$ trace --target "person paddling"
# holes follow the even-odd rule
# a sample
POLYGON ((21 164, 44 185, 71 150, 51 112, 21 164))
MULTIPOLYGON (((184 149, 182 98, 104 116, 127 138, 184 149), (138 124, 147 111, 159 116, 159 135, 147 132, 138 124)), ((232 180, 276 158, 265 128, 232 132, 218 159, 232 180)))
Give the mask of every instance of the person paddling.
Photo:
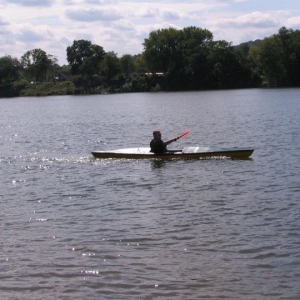
POLYGON ((177 140, 179 137, 178 138, 174 138, 165 142, 162 141, 161 136, 161 132, 159 131, 153 131, 153 138, 150 143, 150 148, 151 148, 150 152, 157 153, 161 153, 167 151, 167 150, 166 146, 177 140))

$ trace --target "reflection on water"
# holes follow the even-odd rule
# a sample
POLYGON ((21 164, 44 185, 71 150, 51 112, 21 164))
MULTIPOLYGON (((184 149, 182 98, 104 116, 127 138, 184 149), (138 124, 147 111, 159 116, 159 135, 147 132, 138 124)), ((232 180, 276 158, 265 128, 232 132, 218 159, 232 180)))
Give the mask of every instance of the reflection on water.
POLYGON ((167 162, 166 160, 158 159, 153 159, 155 160, 151 160, 151 165, 152 169, 159 169, 165 166, 167 162))

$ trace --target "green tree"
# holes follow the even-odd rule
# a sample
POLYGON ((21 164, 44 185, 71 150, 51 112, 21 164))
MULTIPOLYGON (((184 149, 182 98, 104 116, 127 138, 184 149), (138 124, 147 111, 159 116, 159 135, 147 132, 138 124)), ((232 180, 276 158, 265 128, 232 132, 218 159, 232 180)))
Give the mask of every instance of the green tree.
POLYGON ((48 62, 49 60, 48 71, 49 77, 54 81, 56 81, 56 77, 58 69, 60 68, 58 64, 58 59, 53 55, 48 55, 48 62))
POLYGON ((189 89, 197 89, 206 88, 209 84, 210 79, 211 67, 209 64, 208 57, 210 53, 211 47, 213 40, 213 34, 208 30, 195 27, 187 27, 182 30, 182 45, 184 56, 184 66, 186 70, 186 77, 189 79, 185 86, 189 86, 189 89))
POLYGON ((13 58, 10 56, 4 56, 0 58, 0 84, 6 85, 10 84, 14 81, 18 80, 19 76, 20 64, 17 58, 13 58))
POLYGON ((101 46, 93 44, 89 41, 85 40, 74 40, 72 46, 67 47, 67 60, 70 65, 72 69, 72 74, 83 74, 80 72, 84 72, 83 75, 86 75, 91 73, 99 71, 99 64, 103 58, 105 54, 105 52, 101 46), (89 59, 82 68, 80 68, 86 59, 89 59))
POLYGON ((283 67, 286 73, 285 74, 286 77, 285 80, 286 85, 293 86, 298 86, 300 83, 300 72, 299 70, 300 66, 299 61, 300 63, 300 52, 299 54, 300 46, 300 31, 298 30, 295 31, 291 29, 287 29, 286 27, 281 27, 278 32, 278 36, 280 41, 281 49, 282 53, 283 67))
POLYGON ((269 86, 279 87, 288 86, 300 86, 300 30, 295 30, 297 31, 283 27, 279 29, 278 34, 275 34, 270 37, 264 39, 261 43, 258 49, 258 63, 266 83, 269 86))
POLYGON ((180 40, 180 36, 179 31, 173 28, 166 29, 160 29, 156 31, 151 32, 148 39, 145 39, 143 44, 144 48, 144 56, 147 66, 152 73, 162 72, 166 72, 175 67, 175 66, 180 60, 180 46, 179 42, 180 40))
POLYGON ((107 52, 104 57, 102 62, 100 63, 101 71, 101 75, 105 78, 109 84, 113 78, 114 79, 120 74, 121 70, 121 65, 116 53, 112 52, 107 52))
POLYGON ((143 54, 148 67, 152 73, 161 72, 165 73, 165 87, 172 90, 177 89, 190 89, 199 88, 205 85, 203 82, 206 76, 208 67, 207 64, 207 59, 210 49, 209 47, 212 41, 213 37, 212 33, 208 30, 195 27, 188 27, 181 30, 177 30, 173 28, 159 30, 151 32, 148 39, 145 39, 144 46, 144 52, 143 54))
POLYGON ((260 76, 262 76, 260 60, 260 50, 258 46, 250 46, 248 54, 246 59, 247 59, 249 65, 253 73, 257 74, 260 76))
POLYGON ((247 76, 250 76, 250 70, 247 71, 244 66, 240 62, 241 58, 236 50, 235 51, 231 44, 224 40, 219 40, 221 41, 216 41, 211 44, 211 49, 209 57, 208 56, 210 66, 213 71, 214 79, 213 78, 214 85, 211 87, 218 88, 231 88, 244 87, 249 79, 247 76))
POLYGON ((146 73, 150 72, 147 66, 144 53, 133 56, 135 57, 134 58, 134 68, 135 72, 140 73, 146 73))
POLYGON ((275 35, 271 36, 273 37, 265 38, 263 41, 260 48, 260 62, 264 76, 269 87, 270 85, 275 87, 280 86, 284 86, 288 83, 287 70, 284 61, 283 54, 279 37, 275 35))
POLYGON ((80 66, 79 68, 79 72, 82 76, 81 82, 84 87, 85 92, 94 92, 94 90, 96 86, 99 82, 98 76, 99 68, 100 68, 99 63, 95 62, 93 57, 87 57, 80 66))
POLYGON ((21 64, 25 72, 25 73, 30 80, 39 81, 41 82, 45 80, 48 68, 51 63, 48 56, 47 56, 46 52, 40 49, 32 49, 34 50, 27 51, 21 58, 21 64))
POLYGON ((130 74, 134 72, 134 58, 133 56, 129 54, 124 54, 120 59, 120 63, 122 71, 125 77, 128 78, 130 74))
POLYGON ((290 46, 291 52, 289 56, 289 61, 290 69, 289 67, 290 73, 290 78, 292 86, 300 86, 300 31, 298 30, 297 30, 292 33, 292 38, 290 42, 290 46))

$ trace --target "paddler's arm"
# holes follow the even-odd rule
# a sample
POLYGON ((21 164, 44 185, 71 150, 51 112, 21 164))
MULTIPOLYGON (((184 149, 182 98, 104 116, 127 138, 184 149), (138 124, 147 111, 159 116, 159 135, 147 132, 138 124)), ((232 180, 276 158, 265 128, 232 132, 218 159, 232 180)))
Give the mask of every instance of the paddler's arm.
POLYGON ((166 146, 170 144, 175 141, 177 141, 178 138, 174 138, 165 142, 163 142, 164 146, 166 146))

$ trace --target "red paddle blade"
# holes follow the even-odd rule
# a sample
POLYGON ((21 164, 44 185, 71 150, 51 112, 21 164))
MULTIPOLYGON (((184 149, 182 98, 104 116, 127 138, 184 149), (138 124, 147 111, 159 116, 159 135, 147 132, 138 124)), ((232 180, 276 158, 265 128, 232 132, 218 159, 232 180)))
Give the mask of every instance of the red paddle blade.
POLYGON ((186 137, 190 132, 190 130, 186 130, 183 134, 181 134, 178 138, 186 137))

